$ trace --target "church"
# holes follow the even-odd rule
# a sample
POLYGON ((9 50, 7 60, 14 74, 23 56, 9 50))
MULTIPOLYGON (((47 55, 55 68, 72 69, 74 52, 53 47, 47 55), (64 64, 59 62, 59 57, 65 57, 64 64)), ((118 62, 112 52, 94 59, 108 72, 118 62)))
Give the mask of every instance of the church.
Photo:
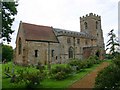
POLYGON ((38 63, 47 64, 65 63, 69 62, 69 60, 77 58, 78 59, 85 59, 89 57, 89 56, 96 55, 100 58, 98 59, 104 59, 105 50, 104 45, 104 41, 103 34, 101 26, 101 16, 91 13, 87 14, 87 15, 80 17, 80 32, 73 31, 57 28, 56 28, 49 26, 38 25, 27 23, 21 21, 19 25, 19 27, 16 39, 16 45, 14 59, 14 63, 21 65, 37 65, 38 63))

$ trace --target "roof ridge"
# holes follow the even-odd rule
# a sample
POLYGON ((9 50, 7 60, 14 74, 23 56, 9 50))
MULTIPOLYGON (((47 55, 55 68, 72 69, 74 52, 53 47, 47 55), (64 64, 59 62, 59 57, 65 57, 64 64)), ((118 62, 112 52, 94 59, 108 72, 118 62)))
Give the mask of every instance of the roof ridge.
POLYGON ((49 27, 49 28, 53 26, 48 26, 35 24, 31 23, 22 22, 22 24, 27 24, 35 26, 44 27, 49 27))

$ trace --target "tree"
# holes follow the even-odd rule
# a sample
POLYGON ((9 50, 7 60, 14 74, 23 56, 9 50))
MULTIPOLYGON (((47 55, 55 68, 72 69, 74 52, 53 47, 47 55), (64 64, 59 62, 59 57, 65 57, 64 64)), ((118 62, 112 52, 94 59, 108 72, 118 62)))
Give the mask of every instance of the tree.
POLYGON ((115 33, 112 32, 115 30, 112 29, 108 34, 109 37, 110 35, 110 39, 108 41, 106 46, 109 48, 105 49, 108 50, 109 49, 111 54, 114 55, 116 52, 116 47, 119 46, 120 46, 120 45, 117 40, 116 37, 115 33), (109 46, 110 47, 108 47, 108 46, 109 46))
POLYGON ((95 81, 95 86, 96 90, 120 90, 120 53, 118 53, 113 60, 113 63, 111 64, 106 68, 98 73, 98 74, 95 81), (98 89, 99 88, 101 89, 98 89))
POLYGON ((12 46, 4 45, 2 45, 2 61, 6 59, 6 61, 11 61, 13 58, 13 50, 12 46))
POLYGON ((4 0, 3 1, 1 4, 2 6, 2 10, 0 12, 2 11, 2 33, 1 31, 2 35, 4 41, 7 40, 7 42, 11 42, 11 36, 10 35, 15 31, 11 29, 12 24, 15 18, 14 17, 17 13, 17 9, 16 8, 18 5, 18 3, 13 0, 13 2, 4 2, 4 0))

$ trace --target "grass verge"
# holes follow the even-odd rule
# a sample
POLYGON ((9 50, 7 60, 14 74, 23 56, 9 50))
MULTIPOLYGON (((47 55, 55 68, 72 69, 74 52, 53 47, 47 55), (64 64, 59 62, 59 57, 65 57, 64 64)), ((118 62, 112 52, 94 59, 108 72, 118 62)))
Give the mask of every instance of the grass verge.
MULTIPOLYGON (((67 79, 59 81, 57 80, 50 79, 46 79, 41 82, 41 85, 38 86, 38 88, 61 88, 62 89, 67 88, 74 83, 79 80, 92 71, 102 63, 102 61, 100 64, 96 64, 89 68, 87 68, 80 71, 82 72, 76 73, 74 74, 67 78, 67 79)), ((18 69, 22 69, 26 68, 30 70, 32 72, 33 72, 37 70, 35 67, 24 67, 15 65, 15 66, 11 63, 13 62, 9 62, 9 63, 2 65, 1 65, 3 70, 2 71, 3 77, 5 76, 4 73, 4 69, 9 66, 9 67, 11 71, 14 66, 15 68, 15 72, 16 74, 18 69)), ((13 88, 13 84, 11 83, 10 82, 10 78, 3 78, 2 80, 2 84, 3 82, 2 87, 5 88, 13 88)), ((111 61, 109 60, 104 60, 104 62, 108 62, 111 63, 111 61)), ((22 88, 24 88, 24 84, 19 86, 22 88)), ((67 64, 60 64, 64 66, 65 65, 67 64)), ((53 69, 55 66, 57 65, 53 65, 53 69)))

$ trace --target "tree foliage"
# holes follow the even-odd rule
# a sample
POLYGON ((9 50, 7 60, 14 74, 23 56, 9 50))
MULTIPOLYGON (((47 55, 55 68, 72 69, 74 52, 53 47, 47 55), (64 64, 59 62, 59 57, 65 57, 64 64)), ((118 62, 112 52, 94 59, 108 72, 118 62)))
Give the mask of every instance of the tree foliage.
POLYGON ((10 42, 11 40, 11 36, 10 35, 15 31, 11 29, 12 24, 15 18, 14 17, 17 13, 17 9, 15 8, 19 5, 18 4, 17 2, 4 2, 4 0, 3 1, 1 4, 2 4, 2 36, 4 39, 2 40, 7 40, 7 42, 10 42))
POLYGON ((95 84, 95 88, 102 88, 102 90, 120 90, 120 53, 117 53, 114 58, 113 61, 113 63, 109 66, 100 72, 99 73, 97 76, 95 84))
POLYGON ((116 46, 120 46, 120 45, 117 40, 116 37, 115 33, 113 31, 115 30, 112 29, 108 34, 108 35, 110 38, 108 41, 106 47, 107 47, 106 51, 107 50, 109 49, 111 54, 114 55, 116 51, 116 46))
POLYGON ((2 45, 2 61, 6 59, 6 61, 11 61, 13 58, 13 50, 12 46, 4 45, 2 45))

